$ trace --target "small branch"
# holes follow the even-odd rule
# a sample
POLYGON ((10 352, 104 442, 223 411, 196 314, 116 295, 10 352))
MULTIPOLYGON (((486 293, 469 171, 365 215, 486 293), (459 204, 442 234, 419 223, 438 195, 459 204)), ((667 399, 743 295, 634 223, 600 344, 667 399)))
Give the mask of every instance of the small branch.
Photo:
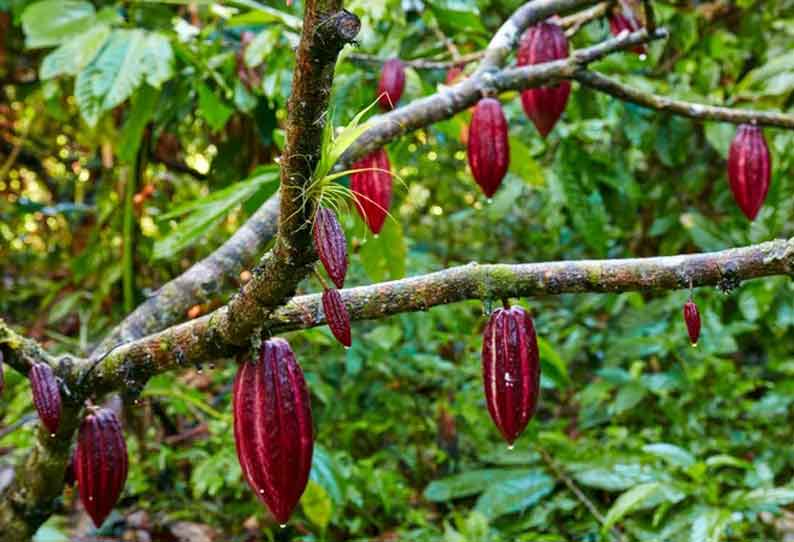
POLYGON ((609 2, 603 2, 592 7, 577 13, 565 17, 560 20, 560 26, 566 29, 566 36, 570 38, 574 35, 585 25, 592 21, 603 17, 607 12, 609 6, 609 2))
POLYGON ((645 93, 593 71, 581 70, 575 74, 574 78, 584 85, 613 96, 621 100, 631 102, 652 109, 667 112, 694 119, 726 122, 735 124, 752 123, 760 125, 790 129, 794 129, 794 115, 744 109, 734 109, 688 102, 657 95, 645 93))

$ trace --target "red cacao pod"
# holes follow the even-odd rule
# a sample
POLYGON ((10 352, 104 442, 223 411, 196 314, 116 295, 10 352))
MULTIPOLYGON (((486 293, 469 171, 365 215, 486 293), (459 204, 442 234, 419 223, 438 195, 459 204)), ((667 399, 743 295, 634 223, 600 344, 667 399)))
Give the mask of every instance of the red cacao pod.
MULTIPOLYGON (((558 25, 547 22, 542 22, 528 29, 521 38, 517 58, 518 66, 541 64, 569 57, 569 44, 564 32, 558 25)), ((521 95, 522 106, 528 118, 533 122, 541 136, 545 138, 555 125, 564 110, 571 91, 571 82, 562 80, 558 85, 533 88, 523 91, 521 95)))
POLYGON ((352 168, 362 170, 351 175, 351 189, 354 195, 357 210, 373 233, 377 234, 381 231, 391 203, 392 191, 392 180, 390 164, 386 151, 381 148, 371 153, 354 164, 352 168))
POLYGON ((500 185, 508 169, 509 161, 508 126, 499 101, 493 98, 484 98, 479 101, 474 109, 468 135, 468 161, 474 177, 486 197, 491 198, 500 185))
POLYGON ((234 431, 238 458, 244 475, 250 487, 268 508, 279 523, 286 524, 308 482, 313 450, 312 421, 309 395, 302 371, 287 340, 272 338, 262 343, 258 362, 245 362, 239 368, 235 379, 233 393, 234 431))
POLYGON ((61 416, 62 406, 59 384, 57 379, 50 366, 44 363, 34 363, 30 370, 29 375, 34 404, 41 420, 44 426, 53 434, 57 432, 61 416))
POLYGON ((683 310, 684 319, 692 346, 697 346, 701 328, 701 321, 698 308, 691 298, 685 303, 683 310))
MULTIPOLYGON (((617 36, 625 31, 631 33, 640 29, 641 25, 633 15, 626 15, 619 11, 617 11, 612 13, 609 19, 610 30, 613 36, 617 36)), ((646 53, 646 47, 642 43, 631 48, 631 50, 636 53, 641 55, 646 53)))
POLYGON ((405 86, 405 69, 403 64, 398 58, 393 58, 386 61, 382 68, 378 89, 378 101, 382 110, 387 111, 394 109, 402 94, 405 86))
POLYGON ((728 173, 730 185, 734 198, 743 213, 751 220, 755 219, 768 193, 771 177, 771 159, 767 144, 762 131, 759 127, 747 124, 743 124, 738 127, 730 147, 728 161, 728 173))
POLYGON ((322 303, 326 321, 334 336, 344 347, 351 347, 351 332, 350 317, 339 292, 335 289, 326 289, 322 295, 322 303))
POLYGON ((69 487, 73 487, 76 482, 76 453, 72 453, 72 454, 66 467, 64 475, 64 484, 69 487))
POLYGON ((484 332, 482 354, 482 368, 486 401, 491 418, 507 442, 511 445, 523 431, 534 414, 539 396, 540 367, 537 340, 532 320, 529 314, 520 307, 498 308, 492 313, 484 332))
POLYGON ((460 79, 463 74, 463 66, 456 65, 448 69, 445 80, 445 84, 449 86, 453 85, 460 79))
POLYGON ((128 468, 128 454, 121 426, 114 412, 106 408, 96 408, 85 417, 80 426, 75 454, 74 468, 81 500, 96 527, 100 527, 118 500, 127 478, 128 468))
POLYGON ((313 227, 313 237, 316 250, 320 259, 330 278, 339 289, 343 287, 348 265, 346 237, 333 211, 320 206, 317 211, 313 227))

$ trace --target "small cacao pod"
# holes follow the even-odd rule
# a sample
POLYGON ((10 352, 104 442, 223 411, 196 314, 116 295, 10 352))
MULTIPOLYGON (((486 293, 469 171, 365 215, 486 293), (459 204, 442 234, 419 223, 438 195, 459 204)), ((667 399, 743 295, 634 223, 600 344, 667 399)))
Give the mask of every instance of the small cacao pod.
MULTIPOLYGON (((542 22, 531 27, 525 32, 520 41, 517 57, 518 66, 532 65, 549 62, 569 57, 569 44, 564 32, 558 25, 548 22, 542 22)), ((521 102, 526 115, 533 122, 541 136, 545 138, 555 125, 564 110, 571 91, 571 82, 563 81, 555 85, 527 89, 521 93, 521 102)))
POLYGON ((406 78, 404 64, 398 58, 393 58, 386 61, 382 68, 378 89, 378 101, 382 110, 389 111, 395 108, 404 90, 406 78))
MULTIPOLYGON (((611 14, 609 20, 610 30, 613 36, 619 36, 624 31, 629 33, 634 32, 640 29, 641 25, 633 15, 627 15, 620 11, 616 11, 611 14)), ((646 53, 646 48, 644 44, 640 44, 633 47, 631 50, 636 53, 641 55, 646 53)))
POLYGON ((392 191, 392 180, 389 160, 385 149, 381 148, 364 157, 353 165, 353 169, 363 170, 351 175, 351 189, 354 195, 357 210, 373 233, 377 234, 381 231, 391 203, 392 191))
POLYGON ((508 169, 509 161, 508 126, 499 101, 493 98, 483 98, 477 104, 472 115, 467 146, 468 161, 474 177, 486 197, 491 198, 500 185, 508 169))
POLYGON ((692 347, 697 346, 701 328, 701 321, 698 308, 691 298, 685 303, 683 310, 684 319, 692 347))
POLYGON ((234 382, 233 393, 234 432, 238 459, 247 482, 257 496, 268 508, 279 523, 286 524, 308 482, 313 450, 312 419, 309 395, 302 371, 289 344, 281 338, 272 338, 262 343, 258 362, 249 361, 240 365, 234 382))
POLYGON ((62 406, 59 384, 57 379, 50 366, 45 363, 34 363, 30 370, 29 375, 34 404, 37 410, 39 416, 44 426, 53 434, 57 432, 61 416, 62 406))
POLYGON ((346 237, 333 211, 320 206, 317 211, 313 227, 313 237, 316 251, 326 271, 331 279, 338 288, 343 287, 348 265, 346 237))
POLYGON ((121 426, 117 417, 112 410, 105 408, 94 408, 83 420, 79 430, 75 454, 74 469, 81 500, 96 527, 100 527, 118 500, 127 478, 128 468, 128 454, 121 426))
POLYGON ((730 186, 735 200, 742 211, 750 221, 755 219, 767 195, 769 189, 771 176, 771 159, 767 144, 762 131, 759 127, 747 124, 743 124, 738 127, 730 147, 728 161, 728 174, 730 186))
POLYGON ((322 303, 326 321, 334 336, 344 347, 351 347, 351 332, 350 317, 339 292, 335 289, 325 289, 322 295, 322 303))
POLYGON ((456 65, 448 69, 445 80, 445 83, 448 87, 454 84, 463 76, 463 66, 459 65, 456 65))
POLYGON ((511 445, 523 431, 534 414, 539 396, 540 365, 536 334, 530 315, 520 307, 507 307, 494 310, 484 331, 482 354, 482 367, 486 401, 491 418, 507 442, 511 445))

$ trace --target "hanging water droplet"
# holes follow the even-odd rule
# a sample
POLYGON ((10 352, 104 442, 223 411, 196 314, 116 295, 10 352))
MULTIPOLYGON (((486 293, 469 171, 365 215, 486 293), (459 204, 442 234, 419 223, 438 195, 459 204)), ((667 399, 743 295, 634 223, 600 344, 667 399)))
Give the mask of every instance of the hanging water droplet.
POLYGON ((264 494, 265 490, 264 492, 264 489, 259 489, 259 493, 262 494, 264 494))
POLYGON ((374 239, 379 239, 379 234, 374 234, 374 239))
POLYGON ((343 347, 345 351, 350 350, 351 347, 349 346, 343 346, 343 347))
POLYGON ((488 205, 491 205, 493 202, 493 198, 487 198, 487 200, 486 200, 488 205))
POLYGON ((510 451, 514 450, 514 446, 513 444, 509 444, 507 448, 508 448, 508 451, 510 451))
POLYGON ((282 529, 286 528, 287 525, 285 524, 281 524, 278 526, 282 529))
POLYGON ((50 436, 51 438, 55 438, 56 434, 54 433, 50 433, 50 436))
POLYGON ((640 53, 639 58, 641 61, 645 61, 647 59, 647 55, 645 54, 641 54, 640 53))
POLYGON ((89 501, 93 501, 94 500, 93 496, 89 496, 88 499, 89 501))

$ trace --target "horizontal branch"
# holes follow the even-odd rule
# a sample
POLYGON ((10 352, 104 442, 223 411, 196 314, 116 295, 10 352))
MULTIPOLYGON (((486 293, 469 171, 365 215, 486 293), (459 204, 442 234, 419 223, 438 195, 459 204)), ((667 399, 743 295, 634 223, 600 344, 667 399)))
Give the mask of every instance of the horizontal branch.
MULTIPOLYGON (((421 59, 409 60, 401 60, 405 66, 419 70, 445 70, 457 66, 462 66, 480 59, 483 57, 484 52, 481 51, 462 55, 458 59, 438 61, 421 59)), ((381 65, 389 59, 361 53, 350 53, 344 58, 354 62, 373 65, 381 65)))
POLYGON ((735 109, 689 102, 643 92, 600 74, 589 70, 581 70, 575 74, 574 78, 581 84, 613 96, 621 100, 631 102, 652 109, 672 113, 677 115, 699 120, 718 121, 739 124, 745 123, 790 129, 794 129, 794 115, 788 115, 779 113, 746 109, 735 109))

